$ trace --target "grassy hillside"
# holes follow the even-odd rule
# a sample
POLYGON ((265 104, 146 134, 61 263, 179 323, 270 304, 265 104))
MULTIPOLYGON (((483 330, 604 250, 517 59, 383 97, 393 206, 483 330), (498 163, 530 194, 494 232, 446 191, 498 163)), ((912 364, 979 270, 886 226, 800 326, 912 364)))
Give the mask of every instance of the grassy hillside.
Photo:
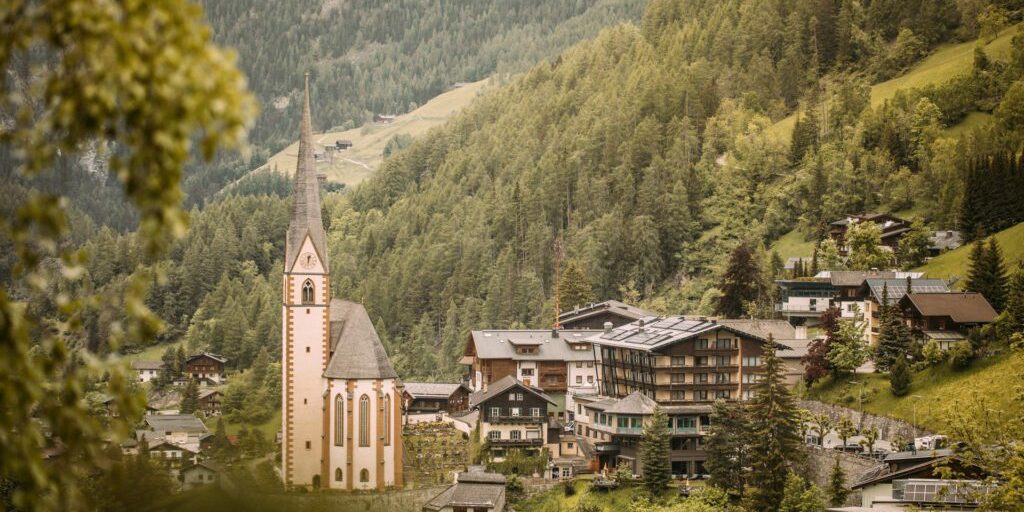
MULTIPOLYGON (((957 283, 958 287, 963 285, 963 278, 968 274, 970 246, 968 245, 934 258, 925 265, 914 270, 925 272, 929 277, 938 278, 947 278, 957 277, 962 279, 957 283)), ((1013 227, 1000 232, 995 235, 1002 249, 1008 269, 1012 269, 1016 264, 1024 259, 1024 222, 1013 227)))
MULTIPOLYGON (((973 53, 978 41, 970 41, 964 43, 949 45, 938 49, 901 76, 871 86, 871 106, 877 106, 895 96, 898 91, 942 83, 957 75, 969 72, 973 64, 973 53)), ((1009 56, 1011 39, 1023 25, 1017 25, 1003 30, 998 38, 985 45, 986 52, 990 59, 1004 60, 1009 56)), ((795 113, 779 121, 768 129, 769 133, 780 140, 790 141, 796 117, 795 113)), ((958 126, 965 124, 969 127, 982 121, 984 114, 979 114, 967 116, 958 126)), ((957 131, 946 133, 954 137, 957 131)))
POLYGON ((778 253, 784 261, 790 257, 799 257, 812 255, 814 248, 815 242, 806 240, 803 232, 799 229, 794 229, 773 242, 769 249, 778 253))
MULTIPOLYGON (((420 136, 433 127, 441 125, 451 116, 465 107, 484 90, 490 79, 483 79, 446 92, 432 99, 412 112, 398 116, 392 123, 380 124, 374 123, 350 130, 317 134, 317 143, 327 145, 341 139, 351 140, 354 146, 346 151, 334 153, 332 161, 323 161, 318 164, 318 171, 327 175, 329 180, 351 186, 358 184, 371 175, 380 165, 384 148, 388 141, 397 135, 420 136)), ((273 169, 291 175, 296 167, 298 142, 294 142, 270 158, 267 163, 253 172, 258 172, 273 169)), ((317 116, 314 106, 314 122, 317 116)))
POLYGON ((859 384, 851 384, 851 380, 866 383, 864 408, 867 412, 899 418, 909 422, 914 420, 915 409, 918 424, 928 429, 941 432, 948 426, 946 422, 947 412, 961 404, 976 403, 980 400, 986 400, 985 406, 1000 412, 1018 406, 1013 400, 1012 390, 1015 381, 1019 381, 1024 359, 1018 354, 995 356, 975 363, 964 371, 954 371, 947 365, 928 369, 915 375, 910 392, 902 398, 892 395, 887 377, 878 373, 858 375, 854 378, 842 378, 835 382, 827 380, 811 389, 810 398, 854 408, 858 407, 859 384))

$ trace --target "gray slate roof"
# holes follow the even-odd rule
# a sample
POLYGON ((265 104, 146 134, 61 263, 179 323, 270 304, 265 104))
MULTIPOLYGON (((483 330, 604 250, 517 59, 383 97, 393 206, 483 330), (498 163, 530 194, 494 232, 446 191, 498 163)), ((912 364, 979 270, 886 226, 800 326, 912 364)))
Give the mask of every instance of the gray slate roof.
POLYGON ((515 387, 518 387, 536 395, 554 405, 555 403, 551 398, 540 390, 527 385, 509 374, 488 386, 486 391, 479 391, 472 394, 470 400, 472 406, 477 406, 515 387))
POLYGON ((186 361, 188 363, 200 358, 207 357, 216 361, 223 364, 227 362, 227 359, 222 356, 212 353, 205 352, 188 357, 186 361))
POLYGON ((463 384, 455 383, 425 383, 405 382, 404 387, 405 391, 414 398, 449 398, 455 391, 464 386, 463 384))
POLYGON ((611 406, 604 410, 610 414, 623 414, 642 415, 653 414, 658 404, 652 399, 639 391, 634 391, 611 406))
POLYGON ((589 343, 588 338, 598 332, 594 330, 557 330, 557 337, 552 337, 552 329, 534 329, 532 330, 483 330, 471 332, 471 341, 474 346, 477 359, 510 359, 520 361, 594 361, 594 353, 590 350, 573 350, 569 343, 589 343), (535 345, 539 348, 535 354, 520 354, 515 351, 515 345, 535 345))
POLYGON ((285 269, 292 270, 307 234, 311 239, 324 268, 329 268, 326 239, 321 213, 321 205, 314 152, 315 144, 313 139, 308 74, 306 78, 296 174, 294 178, 293 197, 289 226, 286 239, 285 269))
MULTIPOLYGON (((792 331, 773 321, 729 320, 718 321, 702 317, 667 316, 665 317, 650 317, 591 336, 590 341, 598 345, 627 348, 651 352, 656 351, 681 341, 695 338, 702 335, 720 330, 724 330, 761 341, 767 341, 767 335, 777 332, 784 332, 790 338, 794 337, 792 331)), ((778 348, 788 350, 787 346, 779 344, 778 348)))
POLYGON ((962 234, 958 231, 945 230, 943 231, 935 231, 929 238, 932 247, 941 251, 956 249, 962 245, 962 234))
POLYGON ((584 306, 576 306, 572 309, 564 311, 559 314, 559 323, 564 324, 582 320, 586 318, 606 312, 610 312, 619 316, 633 320, 651 316, 655 316, 655 313, 615 300, 607 300, 607 301, 596 303, 591 303, 584 306))
POLYGON ((770 336, 776 341, 788 340, 794 339, 796 335, 794 327, 786 320, 751 319, 720 319, 716 321, 721 325, 734 330, 750 334, 761 339, 766 339, 770 336))
POLYGON ((364 307, 360 304, 335 298, 330 302, 330 342, 334 353, 324 373, 324 377, 346 379, 390 379, 398 377, 371 321, 364 307))
POLYGON ((164 366, 163 361, 134 361, 131 365, 132 368, 136 370, 161 370, 164 366))
POLYGON ((866 279, 900 279, 905 280, 908 276, 914 279, 920 278, 923 274, 919 272, 881 271, 874 270, 870 271, 824 271, 819 273, 817 277, 824 277, 828 278, 833 286, 848 287, 862 285, 866 279))
POLYGON ((176 415, 148 415, 143 418, 145 422, 154 432, 175 432, 206 433, 208 430, 201 420, 190 414, 180 414, 176 415))

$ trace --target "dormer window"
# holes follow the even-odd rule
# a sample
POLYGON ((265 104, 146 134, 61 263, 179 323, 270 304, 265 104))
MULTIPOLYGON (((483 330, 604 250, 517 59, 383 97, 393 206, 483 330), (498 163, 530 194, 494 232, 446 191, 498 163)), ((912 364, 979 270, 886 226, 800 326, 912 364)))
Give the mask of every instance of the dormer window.
POLYGON ((302 286, 302 304, 310 304, 314 303, 314 286, 311 280, 306 279, 302 286))

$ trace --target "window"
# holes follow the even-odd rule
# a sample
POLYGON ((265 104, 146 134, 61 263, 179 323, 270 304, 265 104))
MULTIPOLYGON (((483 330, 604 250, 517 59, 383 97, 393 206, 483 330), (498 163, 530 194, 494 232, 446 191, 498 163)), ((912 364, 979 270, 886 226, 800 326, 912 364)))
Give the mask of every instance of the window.
POLYGON ((743 359, 743 366, 748 367, 755 367, 761 365, 761 358, 758 356, 744 356, 743 359))
POLYGON ((575 379, 576 384, 582 384, 583 382, 583 378, 581 375, 577 375, 575 378, 575 379))
POLYGON ((370 441, 369 418, 370 412, 369 397, 365 394, 360 397, 359 422, 360 427, 359 438, 359 445, 365 447, 370 445, 370 441))
POLYGON ((708 349, 709 345, 709 340, 705 339, 698 339, 695 343, 695 348, 699 350, 704 350, 708 349))
POLYGON ((580 369, 581 367, 582 369, 582 362, 576 362, 576 368, 580 369))
POLYGON ((530 408, 530 416, 535 417, 539 417, 543 414, 541 414, 541 409, 538 407, 532 407, 534 408, 530 408))
POLYGON ((706 356, 697 356, 695 357, 694 358, 694 366, 703 367, 708 366, 708 357, 706 356))
POLYGON ((383 407, 384 437, 383 442, 384 446, 390 446, 391 430, 391 403, 389 394, 385 394, 383 400, 383 407))
POLYGON ((587 383, 592 384, 594 381, 594 376, 590 375, 588 375, 587 378, 587 383))
MULTIPOLYGON (((521 371, 521 375, 525 377, 526 376, 533 376, 534 374, 534 369, 532 368, 522 368, 521 371)), ((512 396, 510 393, 510 397, 512 396)))
POLYGON ((501 433, 502 432, 494 430, 496 431, 490 431, 488 434, 488 439, 493 440, 500 440, 501 438, 501 433))
POLYGON ((685 392, 683 391, 671 391, 671 400, 676 401, 681 401, 685 400, 685 392))
POLYGON ((696 428, 696 420, 694 417, 684 416, 677 418, 677 424, 678 428, 696 428))
POLYGON ((675 373, 671 374, 671 383, 674 384, 681 384, 685 383, 685 374, 683 373, 675 373))
POLYGON ((513 407, 511 408, 510 409, 510 416, 516 417, 521 416, 521 408, 517 407, 513 407))
POLYGON ((490 414, 489 412, 490 417, 497 417, 501 416, 501 411, 500 407, 491 407, 490 410, 490 414))
POLYGON ((703 384, 709 383, 708 382, 708 374, 706 373, 696 373, 698 374, 694 374, 694 380, 693 378, 694 383, 703 384))
POLYGON ((731 365, 731 356, 715 356, 715 366, 727 366, 731 365))
POLYGON ((516 393, 516 400, 519 401, 523 401, 524 399, 524 397, 523 393, 516 393))
POLYGON ((311 449, 311 441, 305 441, 305 448, 307 449, 311 449))
POLYGON ((703 401, 709 400, 708 399, 708 392, 705 390, 696 390, 698 391, 694 391, 694 400, 703 401))
POLYGON ((715 384, 725 384, 730 383, 731 379, 731 374, 725 373, 715 373, 715 384))
POLYGON ((302 286, 302 304, 314 304, 314 286, 311 280, 307 279, 302 286))
POLYGON ((732 393, 728 390, 719 390, 714 393, 716 394, 715 395, 716 399, 729 399, 732 393))
POLYGON ((362 469, 360 472, 360 482, 364 483, 369 482, 369 471, 366 469, 362 469))
POLYGON ((745 389, 742 396, 743 400, 748 400, 752 399, 756 396, 756 392, 755 390, 745 389))
POLYGON ((509 432, 509 439, 512 440, 520 440, 521 438, 521 431, 517 430, 514 430, 509 432))
POLYGON ((343 395, 340 394, 335 397, 335 421, 334 444, 337 446, 344 446, 344 400, 343 395))
POLYGON ((343 477, 343 473, 341 469, 342 468, 336 468, 334 477, 335 481, 339 481, 338 482, 342 481, 343 477))
POLYGON ((594 363, 592 362, 587 362, 586 365, 587 368, 592 368, 594 367, 594 363))
POLYGON ((760 375, 758 374, 745 373, 743 376, 743 383, 748 384, 755 384, 760 382, 760 375))

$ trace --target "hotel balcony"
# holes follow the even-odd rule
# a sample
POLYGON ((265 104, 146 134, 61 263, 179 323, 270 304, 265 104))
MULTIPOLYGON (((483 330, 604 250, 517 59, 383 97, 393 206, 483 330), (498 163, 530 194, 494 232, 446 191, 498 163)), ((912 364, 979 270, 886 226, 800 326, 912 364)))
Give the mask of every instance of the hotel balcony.
POLYGON ((539 438, 533 438, 531 439, 489 439, 487 440, 491 446, 498 447, 538 447, 543 445, 543 440, 539 438))

